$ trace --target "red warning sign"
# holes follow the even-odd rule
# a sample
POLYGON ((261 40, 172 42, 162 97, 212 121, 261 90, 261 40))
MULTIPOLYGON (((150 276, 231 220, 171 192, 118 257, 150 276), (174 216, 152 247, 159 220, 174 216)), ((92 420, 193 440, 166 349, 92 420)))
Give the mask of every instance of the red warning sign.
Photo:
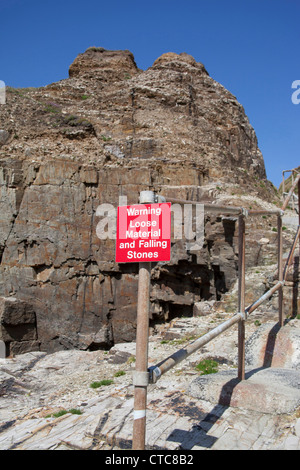
POLYGON ((120 263, 137 262, 146 262, 169 261, 171 250, 171 203, 158 203, 154 204, 142 204, 118 207, 117 227, 116 248, 116 262, 120 263))

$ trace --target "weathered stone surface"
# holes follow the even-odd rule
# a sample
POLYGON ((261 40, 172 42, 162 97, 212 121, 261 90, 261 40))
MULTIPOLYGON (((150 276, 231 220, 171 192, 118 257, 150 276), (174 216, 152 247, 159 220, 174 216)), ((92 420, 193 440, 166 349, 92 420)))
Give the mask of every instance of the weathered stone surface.
POLYGON ((16 326, 22 324, 34 324, 36 320, 34 311, 29 309, 26 303, 12 297, 6 298, 0 297, 0 314, 1 324, 4 325, 16 326))
POLYGON ((279 327, 278 323, 266 323, 260 326, 257 330, 248 340, 246 344, 246 364, 254 368, 265 367, 289 368, 293 369, 300 370, 300 332, 298 327, 297 329, 297 320, 291 320, 282 328, 279 327))
MULTIPOLYGON (((299 371, 294 369, 260 368, 248 369, 245 382, 237 383, 237 369, 228 365, 236 347, 234 343, 237 333, 236 329, 228 331, 193 356, 169 371, 154 385, 148 386, 146 447, 150 450, 259 450, 300 449, 298 408, 299 404, 299 371), (219 361, 219 373, 200 377, 194 366, 207 355, 216 358, 216 353, 228 362, 219 361), (223 396, 223 404, 218 403, 219 396, 223 396)), ((134 390, 132 384, 136 343, 124 343, 116 345, 108 351, 62 351, 51 354, 35 352, 0 360, 0 450, 99 450, 132 449, 134 390), (90 383, 103 379, 114 380, 109 386, 92 389, 90 383), (68 413, 58 418, 52 415, 62 410, 68 413), (81 411, 81 415, 70 414, 71 409, 81 411)), ((186 344, 188 335, 211 327, 211 317, 178 318, 172 326, 178 335, 178 341, 161 341, 172 328, 163 327, 160 334, 150 336, 149 349, 149 365, 156 364, 186 344)), ((245 329, 253 331, 254 326, 250 322, 245 329)), ((213 319, 220 321, 218 313, 213 319)))
POLYGON ((200 302, 196 302, 194 303, 193 312, 193 316, 203 316, 210 315, 215 307, 216 302, 214 301, 204 301, 200 302))

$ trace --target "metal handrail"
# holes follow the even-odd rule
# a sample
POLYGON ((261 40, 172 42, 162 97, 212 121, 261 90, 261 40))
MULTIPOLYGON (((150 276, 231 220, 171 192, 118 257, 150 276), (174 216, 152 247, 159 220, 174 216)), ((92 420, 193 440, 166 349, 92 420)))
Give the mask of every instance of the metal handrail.
POLYGON ((208 203, 204 201, 203 202, 199 201, 184 200, 180 199, 172 198, 167 197, 167 202, 182 204, 199 204, 203 205, 204 211, 206 212, 210 212, 214 213, 215 212, 219 213, 221 212, 224 214, 234 214, 238 215, 243 213, 244 209, 242 207, 228 206, 217 205, 208 203))
MULTIPOLYGON (((297 202, 298 200, 298 195, 297 194, 293 194, 292 196, 294 200, 295 199, 297 202)), ((283 192, 283 195, 286 196, 289 194, 287 192, 283 192)))
POLYGON ((245 214, 256 216, 265 215, 282 215, 282 211, 285 211, 292 196, 294 191, 300 180, 300 173, 298 173, 296 178, 283 204, 281 209, 276 209, 270 210, 266 209, 260 210, 248 210, 242 207, 231 206, 227 206, 212 204, 205 202, 179 199, 175 198, 166 197, 167 202, 182 204, 203 204, 205 212, 216 212, 224 214, 234 214, 238 215, 245 214))
POLYGON ((275 292, 285 284, 288 268, 290 265, 300 233, 300 226, 298 226, 297 232, 284 269, 284 279, 278 282, 255 302, 246 308, 244 313, 240 312, 235 313, 232 317, 219 325, 207 333, 170 356, 156 365, 149 368, 150 378, 150 383, 156 383, 159 378, 173 367, 216 337, 238 322, 246 320, 249 315, 265 301, 271 297, 275 292))
POLYGON ((300 180, 300 173, 299 173, 291 187, 289 192, 286 198, 282 207, 282 210, 285 211, 292 196, 296 187, 298 184, 300 180))

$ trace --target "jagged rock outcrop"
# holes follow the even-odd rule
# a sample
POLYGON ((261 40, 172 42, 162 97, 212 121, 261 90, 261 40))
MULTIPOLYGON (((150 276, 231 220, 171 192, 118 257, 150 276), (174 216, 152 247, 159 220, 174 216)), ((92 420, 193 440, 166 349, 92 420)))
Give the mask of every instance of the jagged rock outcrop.
MULTIPOLYGON (((164 54, 146 71, 139 70, 130 51, 108 51, 101 48, 91 48, 79 55, 70 67, 69 78, 42 88, 7 89, 7 103, 0 107, 0 263, 0 296, 14 297, 29 304, 36 315, 39 349, 49 351, 72 348, 95 349, 108 347, 117 342, 129 341, 135 338, 137 280, 137 265, 117 265, 114 261, 114 240, 99 240, 96 234, 96 209, 102 203, 118 204, 120 195, 127 196, 129 204, 136 203, 141 190, 152 189, 168 197, 179 197, 191 200, 214 200, 241 205, 240 198, 245 194, 252 196, 245 201, 257 208, 261 200, 273 202, 277 197, 273 187, 266 179, 264 164, 255 133, 242 107, 231 93, 209 76, 204 66, 187 54, 164 54)), ((152 266, 152 324, 183 314, 191 315, 194 303, 203 300, 218 300, 236 279, 237 259, 236 219, 208 217, 204 249, 194 253, 187 251, 184 240, 173 241, 171 262, 152 266)), ((248 263, 255 265, 256 260, 252 256, 248 263)))
POLYGON ((109 82, 123 81, 138 73, 138 69, 132 53, 127 50, 113 51, 105 50, 104 48, 90 47, 84 53, 79 55, 71 65, 69 69, 69 77, 82 78, 89 80, 94 80, 96 79, 102 82, 109 82))

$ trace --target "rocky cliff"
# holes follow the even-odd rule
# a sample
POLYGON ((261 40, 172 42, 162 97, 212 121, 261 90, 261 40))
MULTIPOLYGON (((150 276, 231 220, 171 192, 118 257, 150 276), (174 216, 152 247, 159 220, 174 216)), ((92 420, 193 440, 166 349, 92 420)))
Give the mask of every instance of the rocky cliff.
MULTIPOLYGON (((264 164, 255 133, 241 105, 231 93, 210 77, 204 66, 187 54, 164 53, 147 71, 139 70, 130 51, 110 51, 92 47, 75 59, 69 70, 69 78, 42 88, 7 89, 6 104, 0 106, 0 286, 2 327, 10 354, 34 350, 51 351, 74 348, 96 350, 135 338, 137 283, 137 264, 117 265, 114 261, 114 240, 99 240, 96 234, 96 209, 102 203, 118 204, 120 195, 127 196, 129 204, 137 203, 140 190, 151 189, 165 196, 201 201, 206 200, 256 207, 265 202, 274 203, 277 197, 274 188, 266 179, 264 164), (29 311, 30 323, 17 312, 29 311)), ((219 300, 236 279, 237 255, 236 219, 207 216, 205 245, 201 251, 194 253, 187 251, 184 240, 173 241, 171 262, 152 265, 151 325, 182 315, 192 315, 194 303, 203 300, 219 300)), ((254 266, 259 260, 262 247, 253 243, 248 263, 254 266)), ((258 226, 255 238, 262 237, 258 226)))

